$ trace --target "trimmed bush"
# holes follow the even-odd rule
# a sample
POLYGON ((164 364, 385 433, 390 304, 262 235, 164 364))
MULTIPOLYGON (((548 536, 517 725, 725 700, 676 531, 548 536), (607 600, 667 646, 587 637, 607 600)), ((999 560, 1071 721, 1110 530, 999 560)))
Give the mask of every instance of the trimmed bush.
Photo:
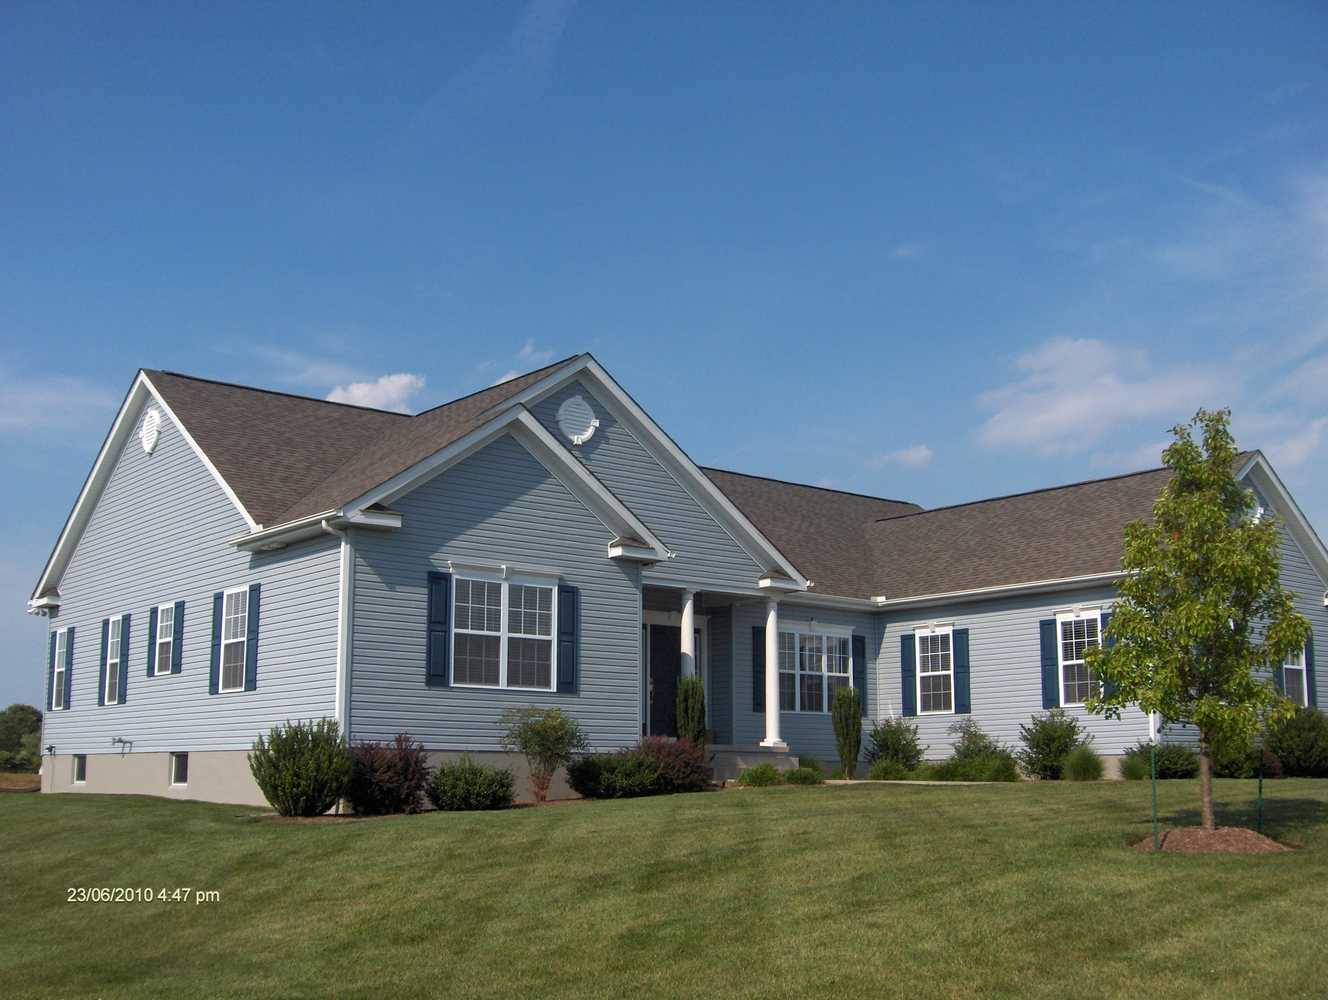
POLYGON ((737 784, 747 787, 767 787, 782 784, 782 777, 780 771, 771 764, 766 763, 758 765, 743 771, 737 778, 737 784))
POLYGON ((514 777, 509 769, 487 767, 475 762, 469 755, 463 754, 457 761, 442 764, 435 772, 427 788, 428 799, 436 809, 444 811, 471 811, 504 809, 513 805, 514 777))
POLYGON ((527 759, 532 793, 537 803, 546 801, 549 787, 556 771, 570 762, 574 752, 586 749, 587 743, 583 730, 575 719, 558 709, 514 708, 505 711, 498 720, 505 730, 500 743, 505 749, 522 754, 527 759))
POLYGON ((908 772, 921 764, 926 749, 920 746, 918 740, 918 728, 903 718, 883 720, 875 723, 869 734, 865 756, 868 762, 873 764, 883 760, 895 762, 908 772))
POLYGON ((1062 777, 1069 781, 1100 781, 1104 771, 1103 761, 1087 743, 1078 743, 1065 757, 1062 768, 1062 777))
POLYGON ((1149 766, 1145 759, 1134 755, 1123 757, 1120 763, 1120 772, 1123 779, 1129 781, 1145 780, 1149 778, 1149 766))
POLYGON ((856 769, 862 745, 862 707, 859 692, 852 687, 840 687, 835 693, 831 708, 831 713, 841 771, 848 777, 852 777, 856 769))
POLYGON ((351 747, 352 769, 350 781, 345 794, 356 815, 379 815, 419 812, 423 805, 424 791, 429 779, 429 770, 425 753, 421 744, 402 732, 389 744, 370 742, 357 743, 351 747))
POLYGON ((337 722, 323 718, 315 722, 287 723, 285 727, 272 727, 266 739, 260 735, 248 757, 253 777, 270 805, 282 816, 316 816, 328 812, 345 793, 350 780, 352 768, 351 755, 343 743, 337 722))
POLYGON ((1298 708, 1295 714, 1270 726, 1264 746, 1279 760, 1284 775, 1295 777, 1328 777, 1328 716, 1313 707, 1298 708))
POLYGON ((792 785, 815 785, 824 783, 825 779, 822 772, 819 768, 812 768, 802 766, 783 773, 782 777, 785 783, 792 785))
POLYGON ((1086 742, 1080 721, 1059 707, 1040 715, 1033 715, 1029 725, 1020 725, 1020 738, 1024 748, 1017 753, 1017 758, 1027 776, 1045 780, 1058 780, 1062 775, 1062 766, 1068 755, 1079 745, 1086 742))
MULTIPOLYGON (((1190 779, 1197 776, 1199 765, 1199 758, 1197 752, 1183 745, 1163 743, 1157 745, 1157 778, 1162 779, 1190 779)), ((1145 778, 1150 775, 1150 751, 1153 745, 1147 741, 1141 741, 1126 752, 1127 758, 1135 757, 1141 760, 1145 778)))
POLYGON ((708 742, 708 733, 706 728, 705 689, 703 680, 699 677, 682 677, 678 682, 675 704, 676 725, 678 737, 698 747, 704 748, 708 742))
POLYGON ((991 782, 1017 782, 1020 778, 1017 763, 1014 756, 1010 751, 998 748, 989 752, 961 757, 957 756, 936 764, 922 766, 914 775, 920 780, 991 782))
POLYGON ((638 747, 609 754, 593 754, 573 760, 567 767, 569 785, 583 797, 600 799, 637 797, 705 790, 712 782, 712 773, 702 749, 686 741, 651 737, 642 740, 638 747))
POLYGON ((914 777, 914 773, 895 760, 889 759, 880 759, 871 765, 868 772, 868 780, 885 781, 909 780, 914 777))

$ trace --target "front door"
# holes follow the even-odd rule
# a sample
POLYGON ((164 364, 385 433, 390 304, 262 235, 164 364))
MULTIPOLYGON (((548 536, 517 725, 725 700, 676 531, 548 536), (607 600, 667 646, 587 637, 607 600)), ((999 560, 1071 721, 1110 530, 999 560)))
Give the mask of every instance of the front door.
POLYGON ((675 710, 677 687, 681 669, 681 629, 676 626, 650 624, 648 628, 649 700, 649 721, 648 734, 654 736, 676 736, 675 710))

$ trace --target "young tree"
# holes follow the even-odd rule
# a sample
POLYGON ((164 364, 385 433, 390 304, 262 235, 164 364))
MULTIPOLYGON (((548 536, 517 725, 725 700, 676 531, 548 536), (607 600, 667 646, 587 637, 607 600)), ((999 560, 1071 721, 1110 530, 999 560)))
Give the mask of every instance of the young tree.
POLYGON ((1274 517, 1254 518, 1255 498, 1235 477, 1236 448, 1229 429, 1229 410, 1199 411, 1191 422, 1171 429, 1176 440, 1165 449, 1162 460, 1174 473, 1154 504, 1152 520, 1127 524, 1119 594, 1102 648, 1089 652, 1090 667, 1104 682, 1103 694, 1090 700, 1089 709, 1116 719, 1130 703, 1169 722, 1186 722, 1198 727, 1203 829, 1213 830, 1212 756, 1215 739, 1250 739, 1262 720, 1283 717, 1292 709, 1267 678, 1266 669, 1304 646, 1311 632, 1308 621, 1293 610, 1292 596, 1281 585, 1279 571, 1279 529, 1274 517))

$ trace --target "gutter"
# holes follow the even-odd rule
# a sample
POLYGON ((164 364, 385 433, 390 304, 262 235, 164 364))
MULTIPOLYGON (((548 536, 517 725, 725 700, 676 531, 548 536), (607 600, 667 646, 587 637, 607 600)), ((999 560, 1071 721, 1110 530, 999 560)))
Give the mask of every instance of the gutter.
POLYGON ((1127 574, 1120 570, 1103 573, 1043 580, 900 598, 891 598, 880 596, 872 598, 872 605, 879 609, 911 608, 932 606, 955 602, 964 602, 982 599, 1038 593, 1057 590, 1078 588, 1113 582, 1127 574))

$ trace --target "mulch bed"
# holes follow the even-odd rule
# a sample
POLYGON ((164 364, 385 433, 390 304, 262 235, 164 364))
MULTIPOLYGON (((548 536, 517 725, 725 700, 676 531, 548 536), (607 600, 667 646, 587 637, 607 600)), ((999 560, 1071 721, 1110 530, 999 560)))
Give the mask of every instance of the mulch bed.
MULTIPOLYGON (((1218 827, 1212 831, 1206 831, 1201 827, 1184 827, 1166 831, 1161 836, 1161 851, 1185 854, 1265 854, 1286 852, 1292 849, 1249 828, 1237 827, 1218 827)), ((1151 835, 1133 845, 1136 851, 1153 852, 1153 839, 1151 835)))
POLYGON ((0 792, 39 792, 41 779, 39 774, 22 772, 2 772, 0 776, 0 792))

